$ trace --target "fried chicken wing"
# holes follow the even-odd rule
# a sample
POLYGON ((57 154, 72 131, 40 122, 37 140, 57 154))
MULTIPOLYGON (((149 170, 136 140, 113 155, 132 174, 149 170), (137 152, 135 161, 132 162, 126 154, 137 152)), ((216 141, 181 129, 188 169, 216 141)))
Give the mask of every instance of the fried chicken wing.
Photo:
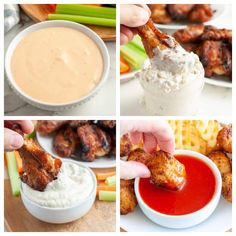
POLYGON ((109 136, 110 134, 111 140, 111 149, 110 153, 112 156, 116 156, 116 129, 114 126, 114 128, 108 131, 109 136))
POLYGON ((120 213, 123 215, 128 214, 128 213, 133 211, 137 204, 137 200, 134 191, 134 180, 122 180, 121 178, 120 183, 120 213))
POLYGON ((153 22, 157 23, 166 24, 171 22, 172 20, 172 19, 168 12, 167 11, 167 4, 150 4, 148 5, 151 11, 151 18, 153 21, 153 22))
POLYGON ((70 121, 69 122, 69 126, 73 128, 76 128, 85 124, 87 124, 91 122, 87 120, 72 120, 70 121))
POLYGON ((141 37, 145 50, 149 58, 153 58, 155 54, 154 50, 157 48, 163 50, 167 48, 172 48, 176 46, 177 42, 172 38, 166 34, 158 30, 154 25, 151 19, 149 19, 149 21, 144 25, 136 28, 140 37, 141 37))
POLYGON ((210 5, 211 4, 194 4, 194 7, 190 13, 189 12, 188 19, 189 21, 197 23, 202 23, 208 21, 212 18, 213 14, 213 11, 210 5))
POLYGON ((86 161, 93 161, 96 157, 105 156, 110 152, 111 148, 111 137, 105 132, 101 129, 95 125, 94 125, 87 124, 82 126, 78 127, 77 132, 79 139, 80 145, 82 152, 82 159, 86 161))
POLYGON ((70 157, 73 153, 74 155, 76 147, 78 144, 78 137, 76 131, 69 126, 59 130, 55 136, 53 142, 53 146, 57 154, 62 157, 70 157))
POLYGON ((36 129, 41 135, 45 135, 45 136, 50 134, 57 130, 64 125, 69 123, 69 121, 67 120, 38 120, 37 123, 36 129))
POLYGON ((231 165, 230 160, 224 152, 220 151, 214 151, 209 154, 208 155, 209 158, 215 163, 219 170, 221 174, 221 175, 231 172, 231 165))
POLYGON ((208 26, 206 26, 204 31, 202 35, 201 34, 201 39, 202 41, 207 40, 219 41, 232 42, 232 30, 224 29, 218 29, 214 27, 208 26))
POLYGON ((163 151, 159 151, 155 153, 155 154, 147 163, 147 167, 148 167, 151 173, 151 180, 155 185, 163 187, 170 190, 177 190, 181 188, 184 184, 185 183, 186 173, 184 165, 177 160, 174 156, 163 151))
POLYGON ((188 16, 192 9, 194 8, 195 4, 168 4, 167 8, 168 12, 172 18, 173 19, 179 21, 183 20, 187 20, 188 18, 188 16))
POLYGON ((144 164, 146 164, 151 157, 152 159, 152 155, 146 152, 142 149, 140 148, 138 148, 134 150, 129 153, 128 157, 128 161, 135 161, 140 162, 144 164))
POLYGON ((227 173, 222 176, 222 194, 224 198, 228 201, 232 203, 232 173, 227 173))
POLYGON ((232 124, 225 126, 219 131, 219 132, 217 136, 217 144, 219 148, 226 152, 231 153, 232 153, 232 124))
POLYGON ((34 140, 25 140, 23 146, 19 149, 18 150, 23 162, 23 172, 21 176, 21 180, 32 188, 39 191, 43 191, 46 188, 47 184, 56 179, 62 164, 61 160, 56 158, 55 159, 50 155, 45 152, 40 146, 36 144, 34 140))
POLYGON ((180 43, 190 43, 197 42, 201 37, 204 31, 205 27, 203 24, 199 24, 195 25, 190 25, 183 29, 181 29, 177 31, 173 34, 174 38, 180 43))
POLYGON ((131 151, 132 147, 132 144, 128 134, 123 135, 120 139, 120 157, 123 157, 128 156, 131 151))
POLYGON ((116 120, 99 120, 98 123, 98 125, 102 126, 100 127, 108 128, 112 129, 113 128, 116 126, 116 120))

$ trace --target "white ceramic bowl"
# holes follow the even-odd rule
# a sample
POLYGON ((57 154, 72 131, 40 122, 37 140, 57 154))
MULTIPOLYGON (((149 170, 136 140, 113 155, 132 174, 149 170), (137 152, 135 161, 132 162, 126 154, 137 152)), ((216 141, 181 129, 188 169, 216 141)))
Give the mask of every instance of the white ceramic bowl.
POLYGON ((197 159, 199 159, 205 163, 212 171, 215 177, 216 181, 216 185, 215 192, 212 198, 209 203, 199 210, 189 214, 174 216, 176 215, 171 215, 163 214, 152 209, 145 203, 140 195, 139 190, 139 178, 135 178, 135 193, 140 207, 143 212, 149 219, 155 223, 168 228, 175 228, 175 229, 191 227, 200 223, 207 219, 213 212, 218 204, 221 194, 222 181, 220 173, 217 167, 210 159, 203 155, 199 153, 193 151, 185 150, 178 150, 174 152, 177 154, 188 155, 197 159))
MULTIPOLYGON (((20 189, 21 193, 21 198, 25 207, 31 215, 32 215, 38 219, 45 222, 58 224, 67 223, 78 219, 86 214, 91 208, 94 203, 96 196, 96 190, 97 184, 96 177, 92 170, 91 169, 80 164, 76 164, 80 166, 81 166, 89 171, 93 180, 93 188, 91 192, 88 197, 79 203, 71 207, 63 208, 53 208, 42 206, 36 203, 31 200, 25 195, 23 191, 22 184, 20 189)), ((65 161, 69 162, 69 159, 65 161)))
POLYGON ((54 111, 60 111, 72 108, 87 101, 93 97, 94 97, 106 80, 107 80, 110 66, 110 59, 109 54, 107 48, 105 44, 99 36, 93 31, 87 27, 83 25, 68 21, 56 20, 54 21, 47 21, 35 24, 29 27, 22 31, 13 39, 8 48, 6 53, 5 60, 5 69, 8 80, 11 87, 16 93, 18 95, 25 101, 32 105, 42 109, 54 111), (97 85, 90 93, 83 97, 77 100, 68 103, 60 104, 53 104, 40 101, 33 98, 29 96, 22 91, 16 83, 13 77, 10 66, 13 53, 15 49, 18 44, 26 35, 30 33, 44 28, 48 28, 49 27, 65 27, 74 29, 84 33, 85 34, 96 43, 100 50, 103 58, 103 71, 100 82, 97 85))

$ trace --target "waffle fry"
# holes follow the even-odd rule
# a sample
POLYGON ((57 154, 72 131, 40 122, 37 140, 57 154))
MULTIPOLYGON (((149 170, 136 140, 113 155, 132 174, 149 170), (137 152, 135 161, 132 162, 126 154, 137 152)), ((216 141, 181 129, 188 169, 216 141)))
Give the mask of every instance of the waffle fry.
POLYGON ((179 149, 183 149, 196 151, 205 155, 210 152, 216 148, 216 138, 219 131, 221 127, 219 123, 220 122, 218 122, 214 120, 172 120, 168 122, 174 131, 176 148, 179 149))

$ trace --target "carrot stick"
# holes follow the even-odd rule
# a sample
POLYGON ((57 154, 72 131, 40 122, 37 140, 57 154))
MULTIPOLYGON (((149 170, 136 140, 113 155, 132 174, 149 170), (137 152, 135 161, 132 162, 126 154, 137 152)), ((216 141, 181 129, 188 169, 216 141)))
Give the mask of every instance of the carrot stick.
POLYGON ((112 172, 98 173, 96 174, 97 180, 106 180, 106 178, 112 176, 116 175, 116 172, 114 171, 112 172))
POLYGON ((130 68, 127 62, 120 56, 120 72, 121 74, 124 73, 128 72, 130 69, 130 68))
POLYGON ((17 168, 19 173, 22 173, 23 171, 22 159, 18 151, 14 151, 14 155, 16 160, 17 168))
POLYGON ((111 186, 104 185, 100 185, 98 186, 97 187, 97 191, 96 195, 98 196, 98 194, 100 190, 107 191, 116 191, 116 186, 115 185, 111 186))

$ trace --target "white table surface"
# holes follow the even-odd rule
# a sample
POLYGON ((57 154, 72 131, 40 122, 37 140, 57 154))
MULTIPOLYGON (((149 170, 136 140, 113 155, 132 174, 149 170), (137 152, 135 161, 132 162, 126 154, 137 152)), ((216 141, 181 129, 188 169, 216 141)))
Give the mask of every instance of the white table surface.
MULTIPOLYGON (((18 97, 11 89, 5 78, 4 89, 4 109, 5 115, 10 116, 21 116, 25 115, 32 116, 39 116, 43 115, 47 116, 56 115, 62 115, 71 116, 75 115, 84 116, 105 116, 116 115, 116 67, 115 63, 116 57, 116 46, 115 42, 105 42, 109 52, 111 61, 111 65, 108 79, 102 88, 95 97, 86 103, 77 107, 73 109, 61 112, 57 112, 42 110, 35 107, 25 102, 18 97)), ((27 21, 23 20, 8 32, 5 36, 5 53, 9 44, 16 34, 25 28, 34 23, 30 20, 27 21)))
MULTIPOLYGON (((211 85, 205 84, 201 97, 199 110, 197 115, 227 116, 232 114, 232 88, 224 88, 211 85)), ((120 114, 126 116, 147 116, 152 115, 145 108, 142 102, 143 94, 143 90, 137 79, 133 79, 127 82, 121 83, 120 103, 121 109, 120 114)), ((233 8, 226 4, 226 8, 224 14, 219 18, 214 21, 214 25, 220 28, 232 28, 232 12, 231 9, 233 8)))

